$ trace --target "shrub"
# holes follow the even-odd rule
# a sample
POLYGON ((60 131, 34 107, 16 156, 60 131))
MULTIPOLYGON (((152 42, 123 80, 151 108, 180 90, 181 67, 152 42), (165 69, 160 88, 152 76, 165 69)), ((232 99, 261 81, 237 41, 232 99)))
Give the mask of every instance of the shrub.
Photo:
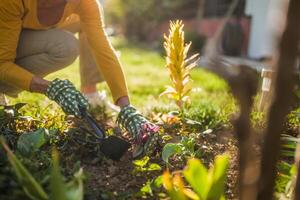
POLYGON ((148 37, 150 31, 156 28, 159 23, 166 20, 182 18, 182 19, 187 18, 192 16, 196 16, 198 0, 163 0, 165 1, 155 0, 150 1, 148 0, 111 0, 106 3, 105 10, 106 18, 108 23, 121 26, 124 30, 125 35, 130 39, 145 41, 148 37))

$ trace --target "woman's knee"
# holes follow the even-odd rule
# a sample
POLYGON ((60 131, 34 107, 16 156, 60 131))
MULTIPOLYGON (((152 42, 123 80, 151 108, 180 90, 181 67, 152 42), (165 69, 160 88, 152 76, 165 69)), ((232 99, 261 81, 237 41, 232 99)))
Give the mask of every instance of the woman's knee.
POLYGON ((54 30, 57 32, 54 34, 57 38, 56 42, 52 43, 50 46, 50 50, 49 52, 52 57, 60 63, 57 63, 63 67, 67 66, 71 64, 75 61, 79 54, 79 43, 78 41, 72 33, 66 31, 60 30, 54 30))

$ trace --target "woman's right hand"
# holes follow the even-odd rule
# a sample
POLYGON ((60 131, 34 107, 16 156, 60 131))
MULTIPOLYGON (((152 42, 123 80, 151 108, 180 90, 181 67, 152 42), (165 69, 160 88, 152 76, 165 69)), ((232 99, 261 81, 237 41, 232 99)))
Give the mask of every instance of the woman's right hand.
MULTIPOLYGON (((66 114, 69 114, 74 115, 79 118, 83 118, 79 108, 80 107, 87 109, 89 105, 87 100, 75 87, 69 80, 65 80, 55 79, 55 80, 51 82, 47 85, 46 90, 42 84, 38 87, 40 91, 46 95, 49 99, 53 100, 59 105, 60 105, 63 110, 66 114)), ((44 82, 45 84, 46 86, 46 82, 44 82)))

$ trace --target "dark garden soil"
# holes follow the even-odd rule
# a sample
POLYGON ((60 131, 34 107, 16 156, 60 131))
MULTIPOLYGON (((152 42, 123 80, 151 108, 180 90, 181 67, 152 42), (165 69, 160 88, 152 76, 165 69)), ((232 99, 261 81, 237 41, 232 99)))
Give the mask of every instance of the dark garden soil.
MULTIPOLYGON (((155 163, 161 166, 162 169, 157 171, 136 171, 131 156, 131 150, 118 162, 113 161, 106 158, 101 154, 95 144, 69 144, 68 146, 74 147, 63 153, 63 157, 67 166, 72 169, 72 167, 79 159, 86 174, 86 178, 85 187, 86 199, 167 199, 163 188, 153 189, 153 195, 143 193, 139 191, 147 182, 152 180, 161 175, 166 168, 166 164, 161 158, 161 152, 162 148, 158 147, 158 152, 150 156, 150 163, 155 163), (67 154, 72 155, 69 161, 67 154)), ((215 157, 216 156, 226 152, 230 153, 230 168, 228 171, 226 187, 226 199, 236 199, 237 156, 237 149, 235 139, 234 141, 232 131, 224 130, 219 130, 203 134, 198 133, 196 139, 196 150, 200 149, 201 153, 200 159, 207 167, 211 166, 215 157)), ((169 142, 178 142, 179 133, 183 126, 178 122, 180 124, 162 124, 162 130, 163 134, 167 134, 173 138, 169 142)), ((106 116, 98 117, 100 123, 112 132, 130 141, 130 137, 116 128, 112 128, 112 120, 106 116)), ((187 158, 173 156, 170 160, 170 171, 182 170, 186 164, 187 158)), ((83 128, 83 124, 76 122, 75 127, 79 125, 81 132, 80 134, 85 134, 83 130, 89 129, 86 127, 83 128)), ((163 146, 167 142, 162 140, 160 145, 163 146)), ((76 143, 79 142, 75 140, 72 142, 76 143)), ((190 131, 187 129, 182 132, 190 131)), ((70 134, 79 134, 74 132, 70 134)), ((196 131, 194 128, 192 131, 196 131)))

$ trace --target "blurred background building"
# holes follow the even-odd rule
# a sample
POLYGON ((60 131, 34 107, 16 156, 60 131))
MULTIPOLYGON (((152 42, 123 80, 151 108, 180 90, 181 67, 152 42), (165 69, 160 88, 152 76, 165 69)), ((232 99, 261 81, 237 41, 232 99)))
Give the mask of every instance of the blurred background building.
MULTIPOLYGON (((169 20, 182 19, 185 25, 186 41, 193 41, 193 51, 197 52, 201 52, 206 40, 214 34, 218 28, 232 3, 234 0, 140 0, 105 0, 105 6, 106 20, 108 24, 113 25, 117 32, 122 32, 129 39, 147 43, 150 46, 158 49, 162 48, 163 34, 168 32, 169 24, 169 20)), ((224 54, 228 56, 241 57, 255 59, 261 59, 271 56, 273 46, 272 42, 272 29, 268 22, 273 19, 269 16, 274 15, 274 10, 278 9, 279 0, 240 0, 224 31, 222 44, 221 48, 224 54)))

